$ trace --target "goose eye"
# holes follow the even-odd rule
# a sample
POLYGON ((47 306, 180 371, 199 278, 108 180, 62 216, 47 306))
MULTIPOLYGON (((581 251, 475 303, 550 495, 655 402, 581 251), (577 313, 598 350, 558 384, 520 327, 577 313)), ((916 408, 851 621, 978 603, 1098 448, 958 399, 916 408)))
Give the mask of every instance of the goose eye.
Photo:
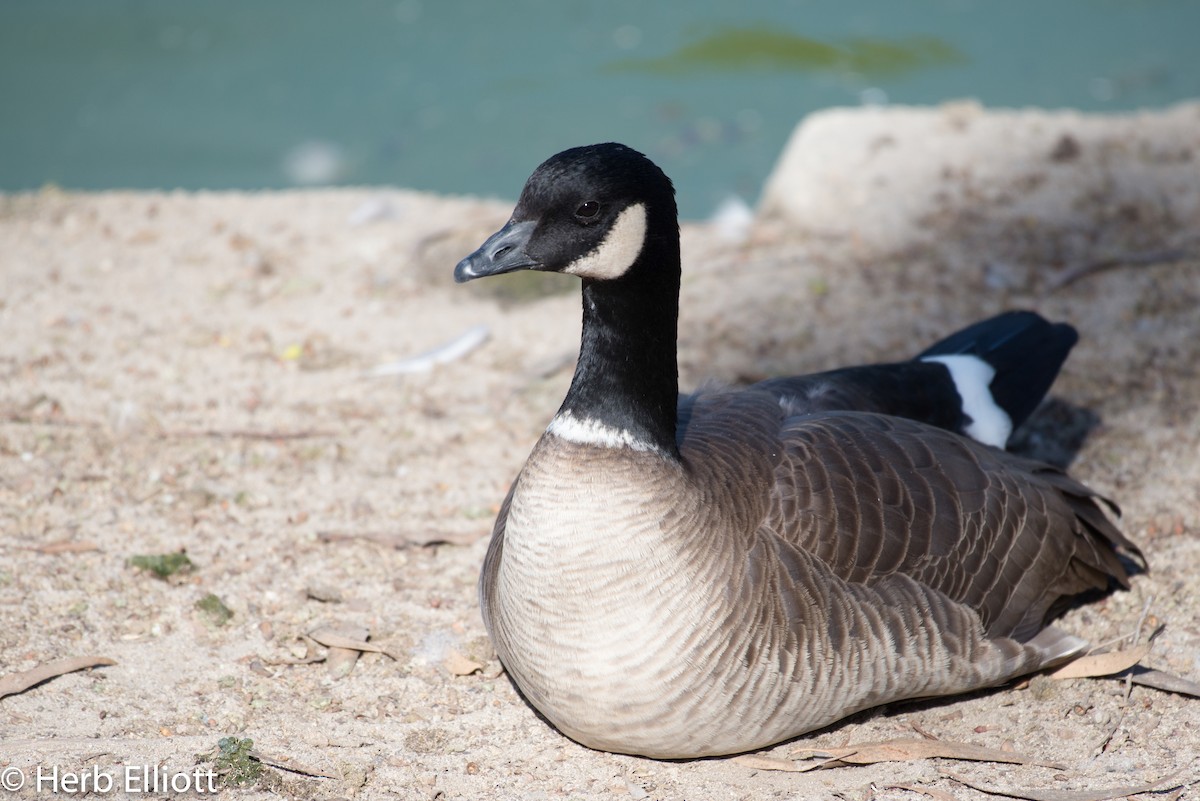
POLYGON ((576 217, 585 220, 593 218, 597 215, 600 209, 600 204, 596 201, 587 201, 579 206, 575 213, 576 217))

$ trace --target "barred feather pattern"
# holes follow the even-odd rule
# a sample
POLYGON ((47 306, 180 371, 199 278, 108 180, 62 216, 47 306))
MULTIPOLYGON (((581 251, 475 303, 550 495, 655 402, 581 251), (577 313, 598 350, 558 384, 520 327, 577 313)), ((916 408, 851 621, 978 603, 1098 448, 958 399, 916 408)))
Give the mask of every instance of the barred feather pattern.
POLYGON ((708 393, 692 400, 678 460, 653 452, 572 444, 548 434, 538 444, 501 509, 481 579, 481 605, 500 658, 525 697, 565 734, 593 748, 665 758, 729 754, 758 748, 819 728, 862 709, 895 700, 955 693, 997 684, 1069 657, 1086 643, 1044 625, 1059 599, 1128 579, 1114 548, 1137 552, 1101 511, 1096 494, 1056 470, 912 421, 862 412, 791 415, 772 391, 708 393))

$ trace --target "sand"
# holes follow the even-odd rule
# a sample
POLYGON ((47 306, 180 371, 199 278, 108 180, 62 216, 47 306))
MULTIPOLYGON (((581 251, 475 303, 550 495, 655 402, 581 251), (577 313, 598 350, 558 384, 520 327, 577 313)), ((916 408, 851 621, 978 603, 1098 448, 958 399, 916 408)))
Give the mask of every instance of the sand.
MULTIPOLYGON (((510 204, 382 189, 235 194, 72 193, 50 190, 0 199, 0 677, 68 657, 109 657, 115 665, 70 673, 0 700, 0 780, 27 779, 11 797, 44 797, 72 775, 147 767, 176 778, 228 736, 247 738, 273 764, 255 786, 221 791, 229 798, 594 799, 924 798, 910 784, 942 798, 987 798, 949 775, 980 785, 1065 791, 1144 783, 1181 771, 1167 786, 1200 780, 1200 700, 1103 679, 1026 682, 968 696, 878 709, 759 755, 776 762, 723 759, 669 763, 589 751, 556 733, 520 699, 494 659, 480 620, 474 585, 499 500, 565 391, 578 342, 578 299, 571 281, 518 279, 455 287, 452 266, 506 219, 510 204), (775 771, 797 746, 828 747, 896 738, 928 737, 1014 751, 1055 766, 924 760, 791 773, 775 771), (451 343, 482 324, 487 342, 428 371, 378 378, 371 370, 451 343), (128 563, 131 557, 185 551, 195 569, 163 580, 128 563), (323 627, 386 649, 353 657, 307 638, 323 627), (196 604, 212 594, 233 614, 227 621, 196 604)), ((1200 682, 1200 165, 1200 126, 1179 125, 1186 108, 1135 119, 1000 113, 954 107, 911 111, 925 124, 866 110, 813 121, 807 135, 830 141, 826 124, 860 133, 794 175, 814 216, 767 201, 746 239, 730 240, 711 224, 685 225, 680 360, 684 387, 906 357, 953 328, 1007 308, 1031 308, 1078 326, 1082 340, 1023 442, 1121 504, 1123 529, 1145 549, 1151 568, 1127 590, 1069 612, 1059 625, 1103 645, 1166 625, 1144 663, 1200 682), (921 192, 863 167, 880 136, 930 165, 921 192), (873 229, 873 207, 912 210, 873 229), (978 131, 971 145, 930 146, 930 140, 978 131), (1163 169, 1129 170, 1156 158, 1163 169)))

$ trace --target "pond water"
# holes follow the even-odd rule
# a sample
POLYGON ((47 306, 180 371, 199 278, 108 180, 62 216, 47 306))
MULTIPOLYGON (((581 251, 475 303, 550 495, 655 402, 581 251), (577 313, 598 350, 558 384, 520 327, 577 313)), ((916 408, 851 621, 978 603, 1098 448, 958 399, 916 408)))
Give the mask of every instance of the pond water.
POLYGON ((896 0, 700 2, 473 0, 2 0, 0 9, 0 190, 32 189, 51 182, 68 188, 268 188, 301 185, 387 184, 425 190, 514 198, 532 167, 565 146, 620 140, 649 154, 675 179, 684 216, 704 217, 730 193, 752 202, 794 126, 808 113, 831 105, 926 104, 971 97, 994 106, 1067 107, 1111 111, 1156 107, 1200 94, 1200 3, 1190 0, 896 0))

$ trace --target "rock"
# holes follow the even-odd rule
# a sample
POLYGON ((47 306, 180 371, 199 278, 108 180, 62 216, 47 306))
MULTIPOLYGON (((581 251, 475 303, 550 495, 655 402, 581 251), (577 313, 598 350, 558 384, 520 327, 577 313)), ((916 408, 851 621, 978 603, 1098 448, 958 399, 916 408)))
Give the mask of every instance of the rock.
POLYGON ((866 248, 891 252, 951 235, 971 241, 1012 239, 1013 228, 1032 226, 1084 233, 1085 246, 1099 237, 1105 247, 1125 250, 1163 246, 1166 239, 1200 228, 1200 103, 1183 104, 1163 110, 1124 115, 1087 114, 1075 111, 993 110, 962 101, 934 108, 891 107, 826 110, 809 116, 797 127, 765 186, 759 214, 805 234, 858 241, 866 248))

